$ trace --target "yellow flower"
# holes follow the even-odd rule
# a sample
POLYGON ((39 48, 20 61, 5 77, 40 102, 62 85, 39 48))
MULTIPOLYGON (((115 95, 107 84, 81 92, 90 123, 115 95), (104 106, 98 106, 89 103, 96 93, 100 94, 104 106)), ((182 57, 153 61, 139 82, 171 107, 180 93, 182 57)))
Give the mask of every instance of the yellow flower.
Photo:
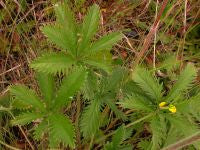
POLYGON ((169 111, 173 113, 177 113, 175 112, 177 111, 175 106, 171 104, 169 106, 169 111))
POLYGON ((161 108, 167 105, 167 103, 165 102, 161 102, 159 105, 160 109, 161 108))

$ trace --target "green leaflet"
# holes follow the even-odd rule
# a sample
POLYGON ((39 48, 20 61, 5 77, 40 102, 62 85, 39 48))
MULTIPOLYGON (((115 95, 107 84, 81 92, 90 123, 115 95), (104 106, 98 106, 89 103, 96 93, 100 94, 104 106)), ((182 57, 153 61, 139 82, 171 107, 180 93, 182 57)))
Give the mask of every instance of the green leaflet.
POLYGON ((49 106, 53 98, 54 94, 55 85, 54 84, 54 80, 53 76, 45 73, 40 73, 42 72, 38 73, 37 73, 36 77, 40 88, 41 92, 42 95, 44 100, 46 101, 47 107, 49 106))
POLYGON ((115 150, 119 149, 126 150, 131 150, 133 149, 131 145, 127 144, 121 145, 123 141, 127 139, 128 137, 129 139, 129 134, 127 137, 127 131, 123 125, 119 127, 116 131, 112 138, 112 142, 108 142, 104 147, 105 150, 115 150))
POLYGON ((152 131, 152 148, 151 148, 152 150, 159 149, 161 148, 162 144, 162 142, 165 137, 166 132, 167 132, 164 127, 165 127, 165 122, 162 121, 161 118, 156 116, 157 117, 153 117, 150 122, 150 126, 152 131))
POLYGON ((23 101, 24 104, 31 105, 34 109, 38 109, 42 111, 46 110, 45 109, 45 108, 39 97, 35 94, 33 90, 27 88, 27 87, 21 85, 17 85, 15 86, 11 86, 10 89, 11 94, 15 96, 16 98, 17 99, 21 101, 23 101))
POLYGON ((48 130, 48 124, 47 126, 48 122, 46 120, 42 120, 42 122, 37 125, 34 129, 34 134, 33 132, 34 136, 34 139, 38 140, 43 138, 43 134, 48 130))
POLYGON ((54 43, 60 48, 65 49, 63 50, 68 50, 70 52, 72 46, 69 45, 71 44, 70 41, 67 39, 68 35, 69 34, 67 34, 63 31, 64 29, 57 25, 46 25, 42 27, 41 28, 42 32, 47 36, 50 41, 54 43))
POLYGON ((90 105, 85 108, 82 114, 81 123, 80 121, 81 132, 83 133, 84 137, 88 137, 87 138, 92 136, 98 131, 100 124, 100 117, 101 111, 100 113, 102 103, 101 102, 100 100, 96 99, 97 100, 93 100, 90 105))
POLYGON ((197 74, 194 65, 190 64, 189 63, 186 67, 181 73, 177 81, 170 91, 166 99, 168 100, 166 101, 172 101, 178 97, 178 96, 182 94, 181 93, 189 88, 192 84, 192 83, 194 80, 197 74))
POLYGON ((111 70, 111 66, 109 66, 109 64, 105 62, 101 61, 103 62, 99 62, 99 59, 98 61, 96 60, 84 60, 84 63, 91 66, 99 68, 107 72, 110 72, 111 70))
POLYGON ((112 102, 112 99, 106 99, 106 96, 104 100, 103 100, 110 108, 116 115, 117 117, 123 120, 127 120, 127 118, 123 112, 118 109, 113 100, 112 102))
POLYGON ((47 53, 33 61, 30 66, 36 70, 41 72, 54 74, 58 72, 63 72, 72 66, 75 62, 75 60, 69 55, 64 54, 66 53, 47 53))
POLYGON ((27 113, 23 113, 19 115, 13 120, 12 119, 11 124, 16 125, 25 125, 30 123, 37 119, 44 117, 42 116, 44 115, 39 113, 33 112, 25 112, 27 113))
POLYGON ((93 53, 94 53, 104 50, 110 49, 114 44, 120 40, 121 40, 122 36, 122 34, 118 32, 115 32, 111 33, 102 37, 94 43, 92 45, 89 49, 90 51, 88 52, 93 53))
POLYGON ((154 109, 153 105, 151 103, 148 99, 145 99, 145 97, 135 94, 130 95, 132 96, 126 96, 128 97, 124 100, 118 103, 120 104, 125 108, 139 110, 139 111, 143 111, 152 112, 154 109))
POLYGON ((162 95, 162 85, 158 83, 158 80, 153 77, 150 73, 149 71, 144 68, 138 67, 134 73, 133 75, 133 79, 144 91, 154 99, 157 101, 159 101, 161 99, 162 95))
POLYGON ((112 59, 111 55, 107 50, 106 52, 102 51, 101 51, 97 53, 94 53, 83 60, 83 63, 88 66, 88 65, 94 67, 94 68, 98 68, 103 70, 109 73, 110 71, 111 73, 112 67, 111 63, 112 59))
POLYGON ((75 144, 74 138, 75 136, 74 128, 69 118, 61 114, 53 114, 53 115, 49 117, 50 125, 50 143, 50 147, 55 147, 61 142, 62 142, 66 145, 68 145, 72 148, 74 148, 75 144))
POLYGON ((82 24, 81 29, 80 37, 79 42, 79 52, 82 53, 87 50, 86 49, 90 44, 90 42, 93 37, 96 33, 97 31, 100 19, 100 9, 98 5, 93 5, 89 10, 87 15, 85 17, 82 24))
POLYGON ((125 129, 123 126, 118 129, 117 130, 115 134, 112 139, 113 146, 117 147, 115 148, 119 147, 120 143, 124 140, 125 133, 125 129))
POLYGON ((54 109, 58 109, 64 105, 68 104, 72 99, 73 95, 79 90, 84 83, 86 79, 87 75, 87 73, 85 69, 83 69, 79 68, 73 72, 68 76, 64 79, 63 80, 62 84, 58 91, 57 96, 55 99, 54 104, 54 109))
POLYGON ((67 5, 60 3, 59 3, 54 6, 56 14, 57 22, 61 27, 62 30, 60 32, 64 37, 65 38, 61 40, 64 40, 66 43, 66 49, 72 53, 74 55, 76 54, 77 42, 77 37, 76 26, 73 12, 70 9, 67 5))

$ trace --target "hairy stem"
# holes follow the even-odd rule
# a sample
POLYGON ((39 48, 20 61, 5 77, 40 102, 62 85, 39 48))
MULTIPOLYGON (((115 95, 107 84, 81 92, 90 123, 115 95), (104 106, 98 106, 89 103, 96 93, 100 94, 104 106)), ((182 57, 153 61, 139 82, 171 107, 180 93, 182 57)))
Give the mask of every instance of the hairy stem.
POLYGON ((168 146, 167 147, 162 149, 163 150, 177 150, 189 145, 195 142, 200 140, 200 132, 198 132, 192 135, 177 142, 168 146))
POLYGON ((80 93, 78 93, 77 98, 77 109, 76 116, 75 125, 77 136, 77 145, 81 145, 81 139, 80 141, 81 138, 79 128, 79 120, 81 108, 81 104, 80 93))

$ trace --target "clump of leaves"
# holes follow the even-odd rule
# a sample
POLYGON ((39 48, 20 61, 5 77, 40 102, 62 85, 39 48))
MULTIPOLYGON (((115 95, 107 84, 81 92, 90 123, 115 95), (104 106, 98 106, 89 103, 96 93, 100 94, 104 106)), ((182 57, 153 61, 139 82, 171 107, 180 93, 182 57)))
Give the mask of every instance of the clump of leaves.
POLYGON ((45 54, 32 62, 31 67, 38 71, 54 74, 58 72, 64 72, 69 68, 74 65, 81 65, 94 67, 102 69, 106 71, 110 71, 110 63, 111 59, 110 55, 109 50, 114 44, 122 38, 122 34, 118 32, 114 32, 104 36, 97 40, 94 39, 94 37, 97 33, 100 19, 100 9, 97 4, 90 7, 87 14, 84 18, 82 23, 80 24, 75 21, 75 18, 73 13, 68 6, 61 3, 55 5, 55 11, 57 20, 54 24, 46 25, 41 28, 42 32, 46 35, 49 40, 61 49, 61 51, 57 53, 55 52, 45 54))
POLYGON ((196 119, 199 120, 199 108, 197 108, 199 102, 198 95, 190 97, 188 97, 188 89, 192 87, 194 80, 196 76, 196 69, 192 64, 188 64, 182 72, 173 86, 169 91, 165 91, 162 84, 156 77, 152 75, 152 72, 142 67, 137 68, 133 75, 132 93, 129 93, 127 97, 124 101, 120 102, 124 108, 135 110, 139 112, 143 115, 149 116, 146 122, 149 122, 152 135, 152 140, 149 145, 147 149, 153 149, 151 150, 159 149, 167 145, 176 140, 181 138, 192 134, 199 130, 196 123, 195 124, 196 119))
POLYGON ((119 93, 122 82, 123 84, 123 79, 126 78, 126 69, 122 68, 115 68, 112 74, 105 76, 101 76, 100 79, 92 72, 87 75, 90 79, 86 85, 87 85, 84 90, 85 96, 89 101, 83 111, 80 124, 81 128, 81 130, 85 138, 89 138, 93 136, 99 132, 100 130, 99 128, 101 127, 103 118, 105 117, 105 111, 103 114, 102 109, 106 106, 112 110, 119 119, 126 120, 126 116, 118 109, 115 103, 116 103, 117 93, 119 93))
MULTIPOLYGON (((15 85, 10 87, 10 91, 14 98, 17 103, 22 105, 25 110, 20 113, 12 122, 13 125, 25 125, 30 123, 36 120, 40 123, 34 128, 34 137, 37 139, 42 139, 45 133, 48 135, 49 143, 50 147, 57 147, 61 141, 64 146, 75 147, 75 139, 74 141, 75 134, 74 127, 71 121, 68 116, 64 115, 61 111, 61 109, 71 102, 75 93, 79 90, 84 83, 86 79, 87 73, 84 68, 79 68, 79 69, 71 73, 63 79, 61 84, 59 88, 56 88, 54 78, 50 75, 39 73, 37 77, 41 93, 41 95, 37 95, 34 91, 25 86, 21 85, 15 85)), ((14 105, 15 107, 18 105, 14 105)))

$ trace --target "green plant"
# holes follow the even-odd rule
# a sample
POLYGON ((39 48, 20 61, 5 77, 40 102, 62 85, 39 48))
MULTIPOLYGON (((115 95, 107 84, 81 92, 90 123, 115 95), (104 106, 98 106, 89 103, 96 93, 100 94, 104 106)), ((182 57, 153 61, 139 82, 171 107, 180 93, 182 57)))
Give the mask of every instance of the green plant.
POLYGON ((192 87, 194 80, 196 76, 196 70, 194 66, 189 63, 181 73, 176 82, 170 90, 164 90, 162 83, 160 83, 158 79, 151 74, 154 73, 145 69, 139 66, 133 74, 133 80, 136 84, 132 84, 132 93, 129 93, 126 99, 120 103, 123 107, 134 110, 141 113, 143 115, 150 115, 146 120, 150 125, 150 129, 152 133, 152 139, 147 149, 153 149, 151 150, 159 149, 169 144, 173 141, 192 134, 199 130, 197 125, 195 122, 196 119, 199 120, 199 108, 197 108, 199 102, 198 95, 188 96, 188 89, 192 87))
POLYGON ((75 133, 74 128, 72 123, 68 116, 64 115, 61 110, 73 100, 74 95, 81 87, 84 83, 86 79, 87 73, 83 68, 80 68, 75 71, 71 73, 63 79, 61 84, 59 88, 56 88, 55 82, 53 76, 40 73, 38 74, 37 78, 39 85, 41 93, 40 95, 36 95, 36 93, 32 90, 27 87, 20 85, 15 85, 10 87, 10 91, 18 105, 15 102, 13 106, 18 108, 23 109, 20 113, 12 122, 13 125, 25 125, 35 121, 35 120, 39 120, 39 124, 34 128, 34 139, 40 139, 47 134, 48 135, 49 143, 50 147, 58 147, 60 142, 67 146, 75 147, 75 139, 74 141, 75 133), (21 107, 17 107, 20 103, 21 107))
POLYGON ((96 35, 98 29, 98 25, 100 20, 100 10, 97 5, 93 5, 89 10, 86 16, 85 16, 82 24, 76 23, 73 13, 68 6, 60 3, 55 5, 56 21, 54 24, 48 25, 41 27, 42 32, 46 35, 49 40, 62 50, 58 52, 47 53, 40 57, 35 60, 31 63, 31 67, 38 71, 48 73, 52 73, 54 74, 58 72, 63 72, 70 68, 74 65, 91 66, 102 69, 109 72, 111 64, 110 65, 111 59, 110 54, 108 50, 118 41, 122 38, 122 34, 118 32, 114 32, 104 36, 97 40, 94 40, 94 36, 96 35))
MULTIPOLYGON (((195 87, 195 79, 197 75, 197 71, 193 64, 189 64, 177 75, 178 70, 183 66, 182 57, 179 59, 178 55, 174 56, 170 53, 166 55, 158 52, 153 55, 154 70, 148 70, 144 67, 138 67, 134 70, 129 70, 128 67, 117 66, 112 63, 110 49, 122 38, 122 34, 118 32, 109 33, 101 37, 98 33, 100 18, 100 9, 98 5, 91 6, 83 19, 81 13, 85 13, 85 8, 79 9, 86 0, 75 0, 71 1, 65 0, 61 3, 57 3, 57 0, 41 2, 42 6, 51 11, 47 14, 40 18, 56 17, 56 21, 41 27, 41 30, 51 44, 48 48, 52 50, 45 53, 33 61, 30 66, 38 72, 36 75, 38 86, 32 89, 22 85, 14 85, 10 87, 10 92, 12 96, 11 102, 11 106, 1 104, 0 110, 8 113, 9 119, 0 116, 1 124, 1 128, 9 129, 7 122, 12 118, 11 124, 18 127, 24 136, 19 138, 25 138, 31 148, 34 149, 33 143, 37 149, 46 149, 50 148, 67 149, 103 149, 107 150, 130 149, 134 149, 155 150, 165 148, 174 143, 178 140, 185 141, 186 137, 199 132, 198 124, 200 120, 199 97, 199 87, 195 87), (52 12, 50 4, 54 4, 55 16, 52 12), (27 129, 25 134, 23 128, 27 129)), ((163 13, 158 11, 158 22, 163 21, 163 26, 155 27, 155 40, 154 46, 161 48, 170 43, 169 47, 176 47, 173 42, 176 35, 171 33, 181 24, 179 20, 174 23, 179 17, 179 13, 183 10, 184 4, 179 9, 171 18, 172 11, 176 5, 179 6, 179 1, 168 2, 164 1, 160 8, 160 2, 152 1, 145 6, 153 6, 152 13, 146 9, 150 14, 157 12, 157 7, 162 9, 166 3, 163 13), (170 31, 169 35, 165 36, 168 31, 170 31)), ((15 29, 22 37, 26 31, 31 32, 37 30, 34 26, 36 21, 38 25, 42 19, 37 21, 38 11, 44 12, 39 8, 40 3, 33 3, 31 4, 27 1, 22 0, 18 3, 22 5, 23 12, 19 13, 13 21, 13 34, 15 29), (27 13, 36 20, 33 21, 28 20, 27 13), (32 5, 31 11, 26 13, 26 10, 32 5), (18 15, 23 17, 18 21, 18 15), (30 14, 34 12, 34 17, 30 14)), ((133 39, 129 41, 129 36, 125 40, 134 52, 134 55, 125 50, 125 55, 130 55, 123 66, 130 65, 133 57, 139 56, 140 52, 133 49, 142 47, 150 47, 151 43, 151 32, 154 34, 154 30, 149 30, 149 34, 144 38, 141 33, 138 40, 133 39), (141 39, 145 39, 143 46, 140 42, 141 39)), ((126 8, 126 4, 122 0, 118 4, 119 8, 111 11, 106 8, 102 13, 106 23, 112 24, 117 22, 118 17, 126 17, 128 11, 140 6, 140 1, 130 7, 126 8), (109 17, 110 12, 113 14, 117 12, 115 16, 109 17), (110 18, 113 23, 108 23, 110 18)), ((140 15, 135 19, 139 22, 143 24, 138 31, 148 31, 150 23, 147 18, 141 20, 140 15)), ((188 36, 185 36, 186 45, 192 39, 198 38, 196 33, 198 28, 194 28, 195 30, 188 31, 188 36)), ((185 145, 193 144, 190 148, 198 148, 200 144, 195 140, 185 145)), ((3 74, 15 71, 16 68, 9 64, 8 66, 13 68, 3 70, 3 74)), ((151 56, 150 52, 144 60, 151 66, 151 56)), ((6 143, 4 137, 0 135, 0 143, 10 148, 6 143)), ((3 42, 3 49, 8 41, 3 38, 0 41, 3 42)), ((0 19, 2 22, 6 18, 3 13, 0 19)), ((119 50, 125 49, 131 50, 123 45, 119 50)), ((10 28, 10 18, 7 22, 9 30, 10 28)), ((194 45, 198 40, 192 41, 194 45)), ((189 23, 186 18, 185 23, 189 23)))

